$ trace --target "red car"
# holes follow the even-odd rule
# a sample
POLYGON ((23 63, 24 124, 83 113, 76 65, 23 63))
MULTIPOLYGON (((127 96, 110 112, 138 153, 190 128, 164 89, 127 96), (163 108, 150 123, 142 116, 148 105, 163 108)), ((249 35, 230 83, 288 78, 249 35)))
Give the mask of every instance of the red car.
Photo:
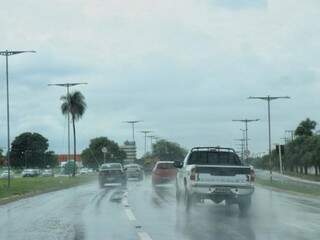
POLYGON ((177 171, 173 164, 173 161, 158 161, 154 167, 152 171, 152 184, 155 185, 163 183, 167 183, 172 181, 175 180, 177 172, 177 171))

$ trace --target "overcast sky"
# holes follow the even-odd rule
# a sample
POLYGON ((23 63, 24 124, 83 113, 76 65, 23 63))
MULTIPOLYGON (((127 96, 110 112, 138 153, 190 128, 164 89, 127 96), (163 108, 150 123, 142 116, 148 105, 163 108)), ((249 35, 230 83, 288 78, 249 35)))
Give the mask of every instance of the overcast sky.
MULTIPOLYGON (((60 113, 60 97, 66 89, 55 87, 47 87, 47 83, 87 82, 88 85, 75 88, 85 95, 88 107, 84 117, 77 123, 79 151, 85 148, 93 137, 106 136, 120 143, 131 138, 131 128, 124 120, 138 119, 145 121, 137 125, 136 139, 140 155, 143 151, 143 136, 139 131, 149 129, 159 136, 179 143, 186 148, 201 145, 216 145, 237 147, 234 138, 241 138, 242 123, 234 123, 231 119, 260 118, 260 122, 249 124, 250 148, 252 152, 267 151, 267 102, 255 100, 247 100, 247 96, 288 95, 293 99, 272 102, 272 143, 283 141, 284 131, 293 128, 307 116, 319 122, 320 115, 320 0, 312 0, 135 0, 57 0, 53 1, 33 0, 10 0, 2 3, 0 8, 1 50, 36 50, 38 53, 12 56, 9 63, 10 73, 12 138, 25 131, 39 132, 49 139, 50 148, 58 153, 66 152, 67 134, 66 119, 60 113)), ((5 58, 0 58, 0 100, 0 146, 6 149, 5 79, 5 58)))

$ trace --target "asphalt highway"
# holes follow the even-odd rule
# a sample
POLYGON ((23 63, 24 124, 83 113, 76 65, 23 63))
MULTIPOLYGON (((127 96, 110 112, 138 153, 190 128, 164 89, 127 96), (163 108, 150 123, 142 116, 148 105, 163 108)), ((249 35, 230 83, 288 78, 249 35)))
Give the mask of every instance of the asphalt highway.
POLYGON ((0 239, 18 240, 22 239, 33 240, 51 239, 82 240, 115 240, 120 239, 131 240, 139 240, 194 239, 198 240, 215 239, 219 240, 228 239, 260 239, 280 240, 308 239, 317 240, 320 234, 320 200, 303 196, 274 191, 260 187, 256 187, 250 211, 246 214, 241 214, 236 205, 226 209, 223 203, 217 205, 209 202, 194 206, 190 213, 186 213, 182 204, 177 204, 175 198, 175 191, 173 183, 153 188, 148 177, 142 181, 129 181, 127 188, 116 186, 100 189, 97 182, 81 186, 31 197, 0 206, 0 239))

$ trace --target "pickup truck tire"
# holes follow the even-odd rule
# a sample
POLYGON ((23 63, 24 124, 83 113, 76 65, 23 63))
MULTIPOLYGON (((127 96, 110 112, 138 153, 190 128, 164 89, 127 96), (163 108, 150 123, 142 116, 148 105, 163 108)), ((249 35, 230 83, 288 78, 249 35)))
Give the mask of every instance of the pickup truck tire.
POLYGON ((121 185, 122 187, 126 187, 127 185, 127 180, 126 180, 122 182, 121 185))
POLYGON ((243 197, 243 198, 239 200, 238 207, 239 205, 240 212, 245 213, 248 211, 251 205, 251 196, 247 197, 243 197))
POLYGON ((143 174, 140 175, 138 180, 141 181, 143 180, 143 174))

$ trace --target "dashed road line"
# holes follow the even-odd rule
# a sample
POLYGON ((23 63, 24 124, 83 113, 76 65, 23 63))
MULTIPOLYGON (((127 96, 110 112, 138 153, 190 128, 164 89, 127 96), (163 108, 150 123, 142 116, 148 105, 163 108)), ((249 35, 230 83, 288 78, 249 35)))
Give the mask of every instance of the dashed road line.
POLYGON ((124 207, 129 207, 128 199, 125 197, 122 199, 122 203, 124 207))
POLYGON ((152 240, 152 239, 149 234, 148 234, 145 232, 140 232, 136 233, 138 234, 140 240, 152 240))
POLYGON ((131 209, 127 208, 125 210, 127 216, 130 221, 136 221, 136 219, 131 209))
MULTIPOLYGON (((122 204, 125 208, 124 209, 127 216, 130 222, 131 221, 136 221, 136 218, 133 213, 129 206, 127 195, 127 193, 124 193, 122 200, 122 204)), ((139 229, 140 229, 140 232, 138 229, 137 234, 140 240, 152 240, 152 239, 149 234, 143 231, 141 231, 141 226, 140 225, 136 225, 136 228, 139 229)))

